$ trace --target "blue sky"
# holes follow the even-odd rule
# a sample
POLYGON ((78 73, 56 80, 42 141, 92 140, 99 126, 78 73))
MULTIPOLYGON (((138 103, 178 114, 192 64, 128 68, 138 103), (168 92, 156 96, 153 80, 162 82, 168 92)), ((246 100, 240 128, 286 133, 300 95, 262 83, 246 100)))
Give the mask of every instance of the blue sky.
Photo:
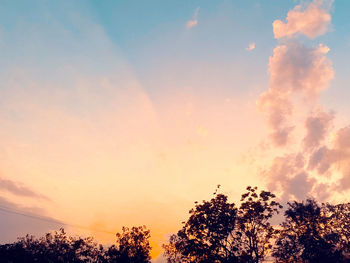
MULTIPOLYGON (((268 1, 251 0, 247 1, 77 1, 73 2, 62 1, 1 1, 1 28, 4 35, 9 34, 19 27, 23 28, 27 27, 26 38, 21 38, 20 32, 11 38, 2 37, 12 48, 3 50, 2 57, 10 61, 17 56, 30 58, 37 63, 46 59, 39 55, 47 48, 55 46, 55 52, 68 56, 72 53, 78 53, 82 52, 78 43, 74 46, 69 38, 65 40, 61 32, 55 32, 57 27, 69 31, 71 37, 84 39, 88 33, 87 29, 81 28, 86 22, 100 27, 114 46, 119 49, 123 56, 133 69, 140 79, 146 81, 150 71, 163 67, 166 62, 180 63, 190 58, 194 64, 188 67, 194 67, 196 62, 200 63, 204 61, 210 62, 231 63, 237 62, 241 65, 243 74, 253 75, 260 82, 266 80, 266 63, 276 43, 272 33, 271 26, 273 21, 278 18, 283 18, 284 14, 296 4, 295 0, 286 1, 268 1), (198 16, 199 25, 190 32, 186 30, 185 25, 199 6, 200 8, 198 16), (249 54, 241 51, 251 42, 256 42, 256 52, 249 54), (25 42, 29 43, 34 42, 31 50, 22 50, 25 42), (43 39, 42 46, 35 46, 36 38, 43 39)), ((350 5, 346 0, 336 0, 332 10, 332 30, 320 39, 333 50, 329 55, 332 59, 337 73, 339 86, 348 85, 346 78, 349 72, 344 64, 348 53, 350 39, 348 35, 349 21, 347 17, 350 5)), ((335 92, 331 94, 342 100, 342 96, 335 92)), ((48 57, 54 56, 51 49, 48 57)), ((147 87, 152 91, 152 82, 147 87)))

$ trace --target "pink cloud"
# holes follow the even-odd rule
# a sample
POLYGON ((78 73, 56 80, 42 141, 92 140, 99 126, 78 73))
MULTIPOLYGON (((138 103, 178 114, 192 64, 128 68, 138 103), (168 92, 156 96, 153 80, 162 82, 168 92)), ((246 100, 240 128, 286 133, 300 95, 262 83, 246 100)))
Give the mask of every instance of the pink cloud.
POLYGON ((194 27, 197 26, 198 22, 198 15, 200 8, 201 7, 197 7, 194 12, 193 18, 186 23, 186 27, 189 29, 194 27))
POLYGON ((253 42, 251 43, 250 43, 248 47, 246 49, 247 51, 251 51, 255 49, 255 43, 253 42))
POLYGON ((271 134, 270 135, 273 143, 277 146, 281 146, 286 144, 288 140, 289 134, 294 128, 286 123, 287 118, 292 115, 293 107, 288 98, 282 94, 280 94, 277 92, 270 90, 260 95, 258 102, 259 109, 267 114, 267 123, 271 130, 271 134))
POLYGON ((298 5, 292 10, 287 13, 286 23, 280 20, 275 20, 273 23, 273 28, 274 36, 278 39, 284 37, 291 37, 296 34, 302 34, 310 38, 314 38, 318 36, 322 35, 327 32, 331 19, 326 3, 332 2, 330 1, 314 1, 306 6, 298 5))
POLYGON ((340 178, 334 187, 334 190, 338 190, 343 191, 350 189, 350 126, 348 126, 340 129, 336 132, 334 142, 331 147, 323 146, 318 149, 313 154, 310 159, 309 164, 309 169, 316 169, 319 174, 325 174, 328 172, 334 172, 336 171, 340 173, 340 178))
POLYGON ((294 107, 292 103, 292 97, 296 94, 300 94, 303 98, 308 100, 317 98, 322 91, 328 88, 329 81, 333 78, 334 74, 330 60, 324 55, 329 51, 328 47, 322 45, 315 48, 309 48, 295 42, 291 42, 283 45, 278 45, 274 50, 273 54, 269 60, 270 83, 268 91, 264 92, 259 98, 258 103, 259 107, 267 116, 268 124, 272 131, 271 136, 275 145, 281 146, 286 144, 291 131, 294 125, 286 122, 292 116, 294 107))
POLYGON ((13 181, 5 178, 0 177, 0 190, 4 190, 9 192, 15 195, 23 197, 28 197, 38 199, 46 200, 50 200, 49 198, 42 194, 38 193, 32 189, 18 182, 13 181))
POLYGON ((307 117, 305 124, 306 131, 306 135, 303 140, 304 146, 306 150, 311 149, 315 149, 313 148, 318 147, 329 133, 333 119, 334 119, 334 114, 321 111, 317 111, 316 113, 307 117))
POLYGON ((324 200, 330 196, 331 192, 341 192, 350 190, 350 125, 337 130, 335 134, 333 143, 329 145, 321 141, 330 136, 329 127, 333 119, 333 114, 323 112, 319 112, 306 120, 306 125, 313 126, 308 128, 307 135, 304 139, 304 146, 314 146, 318 144, 318 148, 305 151, 302 148, 299 153, 288 153, 282 156, 278 156, 274 158, 271 164, 263 173, 267 181, 269 189, 273 191, 280 191, 283 200, 287 200, 292 196, 301 200, 312 193, 321 200, 324 200), (334 174, 338 174, 339 176, 325 183, 317 180, 321 175, 324 178, 332 179, 334 174), (311 134, 315 134, 315 139, 312 139, 309 145, 306 142, 311 134))
POLYGON ((195 27, 198 23, 198 20, 189 20, 186 25, 188 29, 189 28, 195 27))
POLYGON ((286 155, 275 158, 272 163, 269 169, 265 171, 265 175, 268 183, 268 188, 272 191, 279 191, 282 193, 281 198, 282 201, 287 201, 291 198, 296 198, 300 200, 304 198, 312 191, 315 183, 315 180, 309 176, 309 172, 305 168, 305 160, 303 154, 286 154, 286 155))
POLYGON ((278 90, 279 93, 288 94, 292 92, 299 92, 308 97, 318 95, 320 92, 328 87, 329 80, 333 78, 334 75, 330 60, 325 57, 326 51, 328 51, 327 47, 323 46, 323 45, 316 48, 309 48, 297 43, 292 42, 284 45, 280 45, 275 48, 273 55, 269 60, 270 82, 270 90, 278 90))
POLYGON ((325 56, 329 51, 328 47, 321 44, 315 47, 307 47, 293 37, 304 35, 310 38, 314 38, 327 32, 331 19, 329 12, 332 1, 315 0, 307 5, 297 6, 288 13, 285 23, 277 19, 273 24, 274 36, 278 39, 286 36, 283 43, 276 46, 269 60, 269 70, 270 76, 269 89, 260 95, 258 102, 259 109, 266 114, 267 124, 269 128, 272 145, 282 147, 283 153, 273 157, 272 162, 263 170, 269 189, 279 191, 283 200, 291 197, 302 199, 312 194, 321 199, 328 198, 332 190, 341 192, 350 189, 350 128, 346 127, 333 134, 333 121, 335 117, 333 113, 325 111, 319 104, 318 99, 323 91, 328 88, 330 80, 334 77, 334 73, 331 61, 325 56), (291 135, 294 130, 299 133, 293 140, 293 145, 289 143, 291 135), (331 175, 336 171, 342 177, 338 179, 331 175), (301 117, 304 121, 304 128, 299 124, 301 117), (306 107, 299 107, 297 113, 295 109, 302 104, 306 107), (319 180, 320 176, 330 181, 319 180), (296 119, 296 113, 298 117, 298 123, 296 119), (331 144, 332 135, 334 139, 331 144))

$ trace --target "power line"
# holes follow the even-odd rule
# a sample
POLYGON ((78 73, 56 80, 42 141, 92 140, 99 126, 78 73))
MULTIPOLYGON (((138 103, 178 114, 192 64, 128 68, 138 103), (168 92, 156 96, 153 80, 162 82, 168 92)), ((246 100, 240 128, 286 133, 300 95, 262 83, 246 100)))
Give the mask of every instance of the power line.
POLYGON ((76 228, 83 229, 91 231, 103 233, 115 235, 116 234, 110 231, 98 229, 92 229, 88 227, 79 225, 69 224, 58 220, 52 219, 38 215, 33 214, 29 214, 22 211, 17 211, 13 209, 1 206, 0 207, 0 211, 7 213, 18 215, 46 222, 55 224, 60 225, 68 226, 76 228))
POLYGON ((0 205, 0 210, 4 212, 13 214, 20 215, 26 217, 33 218, 38 220, 45 221, 51 223, 62 225, 68 225, 64 223, 57 220, 52 219, 36 215, 31 214, 27 214, 23 212, 18 212, 14 210, 7 208, 1 207, 0 205))

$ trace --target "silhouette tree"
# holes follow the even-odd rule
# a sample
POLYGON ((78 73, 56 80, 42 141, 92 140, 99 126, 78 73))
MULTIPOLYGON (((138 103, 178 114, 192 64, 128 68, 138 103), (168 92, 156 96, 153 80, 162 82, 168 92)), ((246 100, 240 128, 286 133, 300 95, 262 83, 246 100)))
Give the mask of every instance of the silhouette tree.
POLYGON ((107 249, 106 254, 106 258, 107 262, 130 263, 146 263, 150 262, 150 251, 151 249, 149 241, 150 236, 150 232, 144 225, 139 227, 133 227, 130 229, 126 227, 122 227, 122 233, 117 233, 116 236, 117 237, 116 244, 107 249))
POLYGON ((281 230, 273 251, 273 255, 276 259, 277 262, 287 262, 323 263, 330 262, 334 263, 339 262, 343 262, 343 255, 336 245, 339 242, 340 238, 339 234, 334 231, 332 224, 332 216, 329 209, 325 206, 320 207, 314 200, 309 199, 304 202, 296 202, 288 203, 289 207, 285 212, 285 220, 281 225, 281 230))
POLYGON ((198 262, 203 263, 208 262, 239 262, 236 254, 237 250, 235 244, 236 240, 233 235, 235 226, 237 211, 234 203, 228 202, 226 195, 220 194, 216 191, 213 198, 209 201, 204 201, 200 204, 196 203, 195 208, 189 211, 190 216, 187 222, 183 222, 184 226, 177 234, 170 237, 169 243, 163 246, 165 250, 164 254, 169 263, 182 262, 198 262))
MULTIPOLYGON (((163 246, 166 259, 168 263, 262 263, 267 255, 273 255, 275 262, 292 263, 350 263, 350 203, 333 205, 327 203, 320 205, 314 200, 308 199, 304 202, 288 202, 288 208, 284 214, 285 218, 277 230, 271 225, 270 220, 282 207, 276 200, 275 195, 267 191, 258 191, 257 187, 247 187, 247 192, 243 194, 239 208, 229 201, 226 195, 218 193, 219 185, 210 201, 195 202, 195 206, 189 212, 189 217, 177 234, 170 236, 169 242, 163 246)), ((65 262, 78 263, 150 263, 150 231, 144 226, 129 228, 123 227, 122 232, 116 234, 116 243, 108 247, 99 244, 91 237, 83 238, 70 236, 62 229, 38 238, 28 235, 11 244, 0 245, 0 262, 9 263, 21 262, 26 263, 61 263, 65 262)))
POLYGON ((21 238, 13 244, 9 244, 0 246, 0 254, 1 262, 71 262, 75 263, 86 262, 97 262, 101 259, 101 255, 103 252, 103 247, 96 244, 91 237, 85 238, 76 238, 67 236, 64 230, 62 229, 53 233, 48 233, 43 237, 37 239, 32 236, 28 235, 25 237, 21 238))
POLYGON ((43 237, 36 239, 35 237, 28 235, 22 238, 19 238, 17 242, 0 246, 0 262, 9 263, 19 262, 28 263, 36 263, 40 262, 47 263, 90 263, 94 262, 103 263, 111 262, 126 263, 150 263, 150 247, 149 242, 150 232, 144 227, 134 227, 130 229, 124 227, 122 233, 117 233, 116 245, 106 248, 96 243, 92 237, 85 238, 68 236, 63 228, 53 233, 48 233, 43 237))
POLYGON ((190 210, 190 217, 181 230, 177 234, 170 237, 169 243, 163 246, 165 250, 165 255, 169 263, 184 262, 259 262, 263 260, 268 250, 271 246, 270 242, 274 235, 275 231, 268 220, 281 208, 280 204, 275 201, 275 196, 269 192, 263 191, 257 194, 257 188, 247 187, 247 193, 242 195, 241 204, 239 209, 236 208, 234 203, 228 203, 226 195, 214 193, 214 197, 209 201, 205 201, 201 204, 196 204, 195 208, 190 210))
POLYGON ((257 191, 257 187, 252 188, 248 185, 246 193, 242 195, 241 202, 242 202, 238 211, 237 224, 237 236, 239 237, 238 248, 240 252, 240 257, 243 262, 261 262, 265 257, 267 253, 271 248, 271 239, 275 236, 276 232, 270 222, 271 217, 278 212, 282 207, 279 203, 275 201, 275 195, 266 191, 261 191, 258 195, 257 191))
POLYGON ((169 243, 163 244, 164 254, 166 258, 168 263, 179 263, 186 262, 186 256, 182 254, 184 250, 184 247, 185 241, 181 239, 178 235, 174 234, 172 235, 171 235, 169 239, 169 243))
POLYGON ((340 204, 334 205, 326 204, 325 206, 330 219, 330 223, 333 232, 337 233, 339 238, 339 242, 336 244, 337 248, 338 249, 342 251, 344 255, 350 255, 350 203, 346 203, 344 204, 340 204))
POLYGON ((23 248, 20 243, 16 243, 12 244, 5 244, 0 246, 0 256, 1 262, 7 263, 22 262, 26 263, 39 262, 34 260, 29 252, 24 249, 23 248))

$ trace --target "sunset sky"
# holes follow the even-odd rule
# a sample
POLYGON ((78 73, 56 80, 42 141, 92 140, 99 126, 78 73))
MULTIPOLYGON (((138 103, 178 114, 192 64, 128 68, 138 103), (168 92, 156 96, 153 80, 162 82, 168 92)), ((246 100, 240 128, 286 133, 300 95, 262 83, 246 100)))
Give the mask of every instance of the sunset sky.
POLYGON ((316 0, 312 1, 278 0, 171 1, 163 0, 136 1, 132 0, 27 1, 1 0, 0 8, 0 242, 9 242, 28 233, 39 235, 63 226, 52 221, 60 221, 70 234, 94 235, 99 242, 112 242, 122 226, 146 225, 151 229, 153 253, 155 260, 161 251, 160 247, 170 234, 178 230, 196 200, 210 199, 217 185, 236 202, 247 185, 254 185, 277 193, 281 202, 313 196, 321 201, 350 201, 350 17, 350 2, 346 0, 316 0), (45 217, 48 221, 31 218, 22 214, 45 217))

